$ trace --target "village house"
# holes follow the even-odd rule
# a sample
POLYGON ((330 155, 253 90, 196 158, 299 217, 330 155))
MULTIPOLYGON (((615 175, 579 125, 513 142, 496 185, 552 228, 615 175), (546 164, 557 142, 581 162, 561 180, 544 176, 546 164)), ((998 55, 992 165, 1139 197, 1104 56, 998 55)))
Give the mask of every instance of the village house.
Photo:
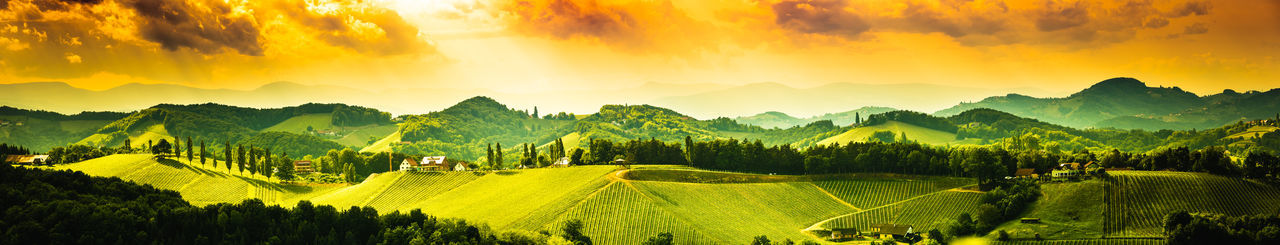
POLYGON ((570 159, 567 157, 561 157, 550 166, 557 167, 569 167, 570 165, 570 159))
POLYGON ((831 231, 830 238, 828 239, 835 241, 851 239, 857 238, 860 234, 856 228, 832 228, 831 231))
POLYGON ((419 165, 417 161, 411 158, 405 158, 402 162, 402 163, 399 167, 400 171, 408 171, 412 170, 419 165))
POLYGON ((453 171, 469 171, 472 169, 466 163, 462 162, 459 162, 455 164, 453 168, 453 171))
POLYGON ((913 233, 913 227, 910 225, 886 224, 876 224, 871 226, 870 233, 880 239, 885 240, 892 238, 893 239, 902 239, 907 235, 913 233))
POLYGON ((422 158, 420 162, 409 158, 404 159, 400 167, 400 171, 446 171, 450 170, 449 166, 445 161, 445 156, 428 156, 422 158))
POLYGON ((1051 177, 1055 180, 1069 180, 1076 179, 1080 178, 1083 174, 1084 166, 1088 166, 1088 164, 1084 165, 1077 163, 1063 163, 1059 165, 1059 167, 1054 169, 1051 173, 1051 177))
POLYGON ((1022 168, 1016 170, 1014 176, 1016 178, 1037 178, 1038 176, 1039 175, 1035 174, 1035 169, 1031 168, 1022 168))
POLYGON ((311 173, 315 172, 314 167, 313 169, 312 161, 306 160, 302 160, 300 161, 296 161, 293 163, 295 172, 298 173, 311 173))

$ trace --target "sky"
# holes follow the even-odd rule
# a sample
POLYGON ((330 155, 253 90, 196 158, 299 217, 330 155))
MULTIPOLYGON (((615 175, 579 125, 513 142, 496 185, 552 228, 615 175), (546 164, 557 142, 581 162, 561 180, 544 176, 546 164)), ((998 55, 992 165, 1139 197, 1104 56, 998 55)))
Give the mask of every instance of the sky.
POLYGON ((917 0, 899 1, 779 0, 375 0, 354 1, 235 0, 0 0, 0 83, 56 81, 87 89, 102 90, 129 83, 174 84, 213 89, 250 89, 280 81, 317 85, 338 85, 373 90, 413 88, 488 89, 508 93, 624 89, 650 83, 739 85, 768 82, 803 88, 835 83, 880 84, 920 83, 985 88, 1030 88, 1068 94, 1110 77, 1135 77, 1152 86, 1175 86, 1203 95, 1229 90, 1265 90, 1280 86, 1280 0, 1062 1, 917 0))

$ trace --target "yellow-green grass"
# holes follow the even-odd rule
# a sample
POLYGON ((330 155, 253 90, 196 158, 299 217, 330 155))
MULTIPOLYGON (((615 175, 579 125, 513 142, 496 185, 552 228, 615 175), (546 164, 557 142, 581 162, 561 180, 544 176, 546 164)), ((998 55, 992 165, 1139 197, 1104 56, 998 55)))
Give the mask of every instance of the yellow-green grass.
POLYGON ((335 189, 337 186, 304 186, 280 184, 267 181, 261 176, 246 176, 236 172, 228 172, 225 168, 217 169, 209 165, 201 166, 197 160, 193 163, 187 162, 185 158, 155 159, 151 154, 118 154, 62 166, 57 168, 79 171, 95 176, 118 177, 124 180, 180 192, 185 200, 197 205, 217 203, 236 203, 244 199, 257 198, 262 200, 266 203, 292 205, 280 202, 301 199, 307 196, 335 189))
POLYGON ((1253 139, 1264 134, 1275 131, 1280 130, 1280 127, 1271 126, 1267 125, 1261 126, 1255 126, 1251 127, 1245 131, 1224 137, 1224 139, 1234 139, 1238 138, 1247 139, 1253 139))
POLYGON ((1109 237, 1162 237, 1162 227, 1163 217, 1172 212, 1180 211, 1216 213, 1237 216, 1242 215, 1271 214, 1280 209, 1280 189, 1264 184, 1246 180, 1200 173, 1151 171, 1111 171, 1105 198, 1107 203, 1105 211, 1106 215, 1103 230, 1109 237))
MULTIPOLYGON (((578 132, 574 132, 561 137, 560 137, 565 147, 565 151, 568 152, 572 150, 580 147, 580 143, 581 137, 578 132)), ((548 147, 555 142, 549 142, 538 147, 543 148, 548 147)))
MULTIPOLYGON (((135 147, 144 145, 149 141, 157 143, 162 139, 169 141, 173 141, 173 136, 169 134, 163 124, 153 124, 142 129, 128 132, 129 137, 128 138, 135 147)), ((121 139, 112 139, 108 134, 94 134, 76 143, 77 144, 100 146, 118 143, 112 141, 118 141, 121 139)))
POLYGON ((926 231, 936 228, 942 229, 947 220, 953 219, 962 213, 974 213, 980 204, 982 193, 967 191, 955 191, 947 190, 919 196, 882 206, 871 208, 817 223, 813 226, 829 229, 840 228, 855 228, 859 230, 868 230, 872 225, 888 223, 913 226, 914 231, 926 231))
POLYGON ((620 177, 630 180, 649 181, 675 182, 696 183, 755 183, 788 182, 805 181, 809 178, 805 176, 789 175, 770 175, 724 172, 683 168, 655 167, 633 169, 620 173, 620 177))
POLYGON ((316 113, 314 114, 308 114, 292 117, 265 129, 261 131, 273 131, 295 133, 301 134, 306 132, 308 127, 312 127, 314 130, 331 129, 335 127, 331 124, 332 120, 332 113, 316 113))
POLYGON ((476 172, 392 172, 377 175, 358 185, 315 198, 317 204, 326 204, 338 207, 363 206, 368 206, 384 212, 395 210, 402 206, 415 203, 445 192, 479 178, 484 173, 476 172))
POLYGON ((369 145, 368 139, 372 137, 377 137, 381 138, 394 133, 398 130, 398 126, 393 124, 387 125, 369 125, 357 127, 345 127, 346 134, 341 138, 334 141, 345 146, 362 147, 369 145))
POLYGON ((633 244, 663 232, 671 232, 677 244, 711 243, 710 240, 695 229, 686 218, 675 215, 657 204, 655 200, 639 191, 625 182, 612 182, 607 187, 584 200, 551 223, 545 225, 542 230, 554 231, 559 230, 564 222, 572 220, 580 220, 585 224, 583 232, 598 244, 633 244))
POLYGON ((889 121, 882 124, 871 126, 858 127, 837 135, 822 140, 817 143, 819 145, 829 145, 834 143, 847 144, 851 142, 865 142, 874 132, 881 131, 890 131, 894 133, 896 137, 905 132, 906 136, 909 140, 915 141, 926 144, 940 145, 954 143, 956 135, 952 133, 926 128, 906 123, 894 121, 889 121))
POLYGON ((401 142, 401 135, 398 129, 396 131, 369 145, 358 151, 362 153, 371 152, 386 152, 391 150, 391 145, 397 143, 401 142))
POLYGON ((1105 201, 1107 182, 1102 180, 1089 180, 1080 182, 1050 183, 1041 185, 1042 197, 1036 201, 1022 217, 1040 219, 1040 223, 1023 223, 1018 220, 1011 221, 997 227, 996 230, 1006 230, 1013 239, 1033 239, 1037 233, 1044 239, 1060 240, 1065 239, 1095 239, 1103 237, 1103 224, 1105 216, 1102 211, 1106 209, 1105 201))
POLYGON ((743 243, 755 236, 764 235, 776 240, 790 239, 794 241, 809 240, 814 239, 801 231, 813 223, 827 218, 856 211, 853 207, 844 204, 810 183, 804 182, 771 183, 723 184, 704 184, 646 181, 629 182, 657 205, 685 221, 710 241, 716 243, 743 243))
POLYGON ((483 222, 500 229, 523 229, 532 230, 549 223, 592 193, 599 190, 610 181, 605 176, 615 170, 615 166, 577 166, 577 167, 505 171, 488 174, 456 188, 413 204, 400 206, 399 210, 421 209, 427 213, 444 217, 461 218, 471 221, 483 222))
POLYGON ((826 180, 813 182, 814 184, 822 188, 836 197, 856 207, 866 209, 880 206, 913 197, 944 190, 976 184, 975 180, 970 178, 923 177, 919 178, 860 178, 853 180, 826 180))

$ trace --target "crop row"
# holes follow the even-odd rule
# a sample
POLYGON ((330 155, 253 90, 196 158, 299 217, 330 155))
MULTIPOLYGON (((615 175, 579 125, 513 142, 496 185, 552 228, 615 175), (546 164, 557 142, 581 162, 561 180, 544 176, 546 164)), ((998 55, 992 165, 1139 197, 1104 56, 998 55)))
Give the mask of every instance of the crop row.
POLYGON ((972 181, 940 180, 848 180, 818 181, 813 183, 826 190, 837 197, 859 208, 865 209, 872 208, 913 197, 969 184, 972 181))
POLYGON ((1162 235, 1162 218, 1169 213, 1178 211, 1220 213, 1230 215, 1245 215, 1271 212, 1280 207, 1280 192, 1275 188, 1245 180, 1194 173, 1148 172, 1122 172, 1113 174, 1109 181, 1106 199, 1107 203, 1106 218, 1103 231, 1113 236, 1128 237, 1151 237, 1162 235))
POLYGON ((389 212, 403 206, 418 202, 450 190, 474 180, 480 177, 475 174, 470 172, 428 172, 426 173, 407 173, 384 191, 380 193, 370 201, 367 205, 373 207, 378 210, 383 210, 389 212))
POLYGON ((636 244, 660 233, 667 232, 672 233, 678 244, 708 243, 708 239, 686 222, 678 218, 657 205, 650 199, 639 192, 626 186, 626 183, 615 182, 585 200, 578 206, 570 210, 554 222, 547 224, 545 230, 560 230, 565 221, 572 220, 580 220, 585 224, 584 232, 598 244, 636 244))
POLYGON ((943 229, 942 225, 948 220, 954 219, 962 213, 974 213, 979 205, 981 194, 970 192, 942 192, 897 204, 864 211, 836 219, 823 225, 827 228, 855 228, 859 230, 866 230, 875 224, 888 223, 913 226, 914 230, 923 232, 934 228, 943 229))

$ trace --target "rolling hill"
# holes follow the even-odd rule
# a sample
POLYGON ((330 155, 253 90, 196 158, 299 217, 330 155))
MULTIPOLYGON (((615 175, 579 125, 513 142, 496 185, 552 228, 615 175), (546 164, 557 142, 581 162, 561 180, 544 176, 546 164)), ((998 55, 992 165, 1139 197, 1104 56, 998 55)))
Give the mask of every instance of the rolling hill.
POLYGON ((975 103, 963 103, 934 113, 940 116, 952 116, 971 109, 988 108, 1002 111, 1055 124, 1078 128, 1097 127, 1112 127, 1124 129, 1143 129, 1148 130, 1171 129, 1202 129, 1219 127, 1236 121, 1272 117, 1276 111, 1280 111, 1280 88, 1264 92, 1250 91, 1242 94, 1228 89, 1219 94, 1199 96, 1176 87, 1149 87, 1144 83, 1132 78, 1112 78, 1100 82, 1086 89, 1063 98, 1038 98, 1015 94, 987 98, 975 103))
POLYGON ((125 117, 127 113, 109 112, 83 112, 72 115, 65 115, 53 112, 28 110, 5 106, 0 106, 0 143, 23 146, 38 152, 46 151, 53 147, 62 146, 76 142, 94 133, 99 128, 115 120, 125 117))
POLYGON ((871 126, 856 127, 837 135, 829 137, 816 143, 820 145, 829 145, 834 143, 845 144, 852 142, 866 142, 868 137, 878 131, 890 131, 897 135, 905 134, 909 140, 917 141, 921 143, 939 145, 948 144, 971 143, 973 142, 962 142, 956 140, 956 134, 922 127, 911 124, 895 121, 889 121, 882 124, 871 126))
POLYGON ((853 110, 836 113, 827 113, 822 115, 805 118, 796 118, 781 112, 773 111, 757 114, 752 116, 738 117, 733 119, 742 124, 758 126, 765 128, 779 128, 783 129, 807 124, 818 121, 825 120, 833 121, 832 124, 846 126, 854 123, 859 119, 854 119, 860 117, 864 119, 870 115, 893 111, 896 109, 885 107, 876 107, 868 106, 853 110))
POLYGON ((338 185, 319 185, 309 186, 285 185, 266 180, 261 176, 245 176, 237 172, 229 171, 224 166, 202 165, 198 162, 188 162, 184 159, 155 159, 149 154, 121 154, 55 167, 57 168, 84 172, 90 175, 116 177, 141 184, 147 184, 158 188, 179 191, 185 200, 194 204, 201 205, 217 203, 237 203, 244 199, 257 198, 267 203, 287 205, 338 189, 338 185))

